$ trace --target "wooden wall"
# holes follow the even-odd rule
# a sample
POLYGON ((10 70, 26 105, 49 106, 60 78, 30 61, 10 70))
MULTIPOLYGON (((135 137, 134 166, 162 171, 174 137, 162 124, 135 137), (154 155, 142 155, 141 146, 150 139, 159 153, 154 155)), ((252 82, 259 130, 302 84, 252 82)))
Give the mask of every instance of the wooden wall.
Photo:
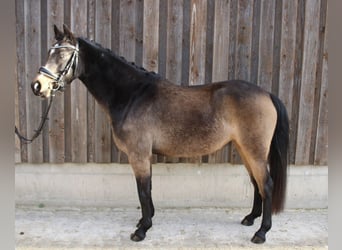
MULTIPOLYGON (((290 163, 300 165, 307 164, 326 165, 328 141, 327 126, 327 83, 327 0, 190 0, 29 0, 16 0, 17 49, 16 124, 24 135, 31 136, 38 125, 42 111, 48 103, 33 95, 29 84, 46 58, 47 50, 53 42, 53 23, 61 27, 64 22, 78 35, 93 39, 129 60, 159 73, 177 84, 194 85, 229 79, 244 79, 257 84, 279 96, 287 107, 291 124, 290 163)), ((50 119, 42 135, 31 145, 22 144, 15 138, 15 162, 30 162, 34 163, 49 162, 59 163, 68 162, 127 162, 127 157, 116 148, 111 138, 111 128, 106 116, 79 80, 75 80, 63 93, 56 96, 50 115, 50 119)), ((238 163, 241 161, 236 151, 230 144, 219 151, 199 159, 179 159, 160 156, 154 156, 154 161, 167 162, 178 162, 197 161, 217 163, 222 162, 238 163)))

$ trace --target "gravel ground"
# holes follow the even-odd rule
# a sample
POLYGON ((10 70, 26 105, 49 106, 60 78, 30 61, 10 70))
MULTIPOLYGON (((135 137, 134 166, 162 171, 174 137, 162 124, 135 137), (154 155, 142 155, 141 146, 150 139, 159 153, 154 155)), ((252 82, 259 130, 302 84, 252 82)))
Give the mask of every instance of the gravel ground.
POLYGON ((200 208, 157 209, 153 222, 153 226, 148 232, 146 238, 143 242, 132 242, 129 236, 135 229, 135 225, 140 217, 140 210, 132 208, 76 208, 17 206, 16 211, 15 231, 16 249, 21 250, 47 249, 51 250, 72 249, 198 249, 206 248, 235 249, 328 249, 328 209, 310 210, 288 210, 278 215, 273 216, 273 227, 267 235, 267 242, 261 245, 255 245, 249 241, 260 225, 260 219, 256 220, 254 225, 250 227, 242 226, 239 221, 250 211, 246 209, 200 208))

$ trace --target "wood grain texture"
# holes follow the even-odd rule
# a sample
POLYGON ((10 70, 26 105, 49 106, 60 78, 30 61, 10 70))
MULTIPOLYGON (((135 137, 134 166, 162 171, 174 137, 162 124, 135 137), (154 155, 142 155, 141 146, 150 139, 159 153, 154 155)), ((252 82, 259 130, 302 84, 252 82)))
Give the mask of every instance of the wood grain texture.
MULTIPOLYGON (((214 26, 213 43, 212 70, 212 82, 216 82, 223 81, 228 79, 229 57, 229 41, 230 28, 229 24, 230 16, 230 1, 216 1, 215 5, 214 26)), ((224 162, 228 156, 228 152, 230 151, 230 147, 225 146, 225 147, 218 151, 210 155, 209 154, 208 162, 224 162)))
MULTIPOLYGON (((49 128, 49 139, 48 143, 49 155, 49 162, 56 163, 63 163, 65 159, 65 146, 64 115, 64 95, 58 93, 55 98, 52 106, 50 111, 49 128)), ((64 1, 59 1, 47 0, 47 26, 46 28, 47 42, 45 50, 47 52, 51 45, 56 41, 54 36, 53 25, 56 25, 61 28, 63 24, 64 20, 64 1)))
POLYGON ((173 1, 168 1, 168 6, 167 11, 168 9, 167 20, 167 36, 166 41, 167 45, 166 52, 166 78, 173 82, 177 84, 181 84, 182 64, 182 34, 183 26, 182 28, 183 22, 183 1, 171 0, 173 1))
POLYGON ((317 63, 312 63, 317 60, 318 53, 319 23, 320 0, 313 0, 311 1, 306 1, 305 10, 304 37, 303 60, 300 97, 300 103, 298 117, 298 124, 297 141, 295 163, 296 164, 300 165, 309 163, 310 145, 312 129, 313 115, 314 103, 315 89, 312 84, 316 82, 316 73, 317 63))
POLYGON ((321 0, 320 25, 320 48, 318 62, 319 67, 317 71, 318 75, 316 82, 318 92, 318 96, 315 102, 316 110, 315 123, 316 125, 313 131, 312 139, 312 143, 315 143, 314 148, 314 152, 310 152, 310 156, 314 157, 313 158, 313 164, 318 165, 328 165, 328 45, 327 40, 328 34, 327 11, 327 0, 321 0))
POLYGON ((206 1, 196 0, 192 0, 191 3, 190 38, 190 54, 189 58, 190 62, 189 69, 189 85, 195 85, 204 84, 205 78, 205 55, 206 55, 205 51, 206 35, 205 37, 206 31, 206 24, 207 14, 206 10, 207 5, 206 1))
MULTIPOLYGON (((26 39, 25 52, 26 56, 25 59, 25 63, 26 77, 25 81, 26 87, 26 103, 25 103, 27 119, 27 134, 30 139, 34 133, 34 130, 37 129, 41 117, 42 107, 42 100, 33 95, 32 91, 30 91, 29 85, 37 73, 37 69, 40 67, 41 63, 40 52, 41 54, 41 44, 40 15, 40 1, 25 1, 25 19, 26 24, 25 41, 26 39)), ((43 163, 43 147, 42 136, 38 136, 33 142, 34 143, 28 145, 28 161, 34 163, 43 163)))
POLYGON ((296 32, 296 23, 292 21, 297 19, 297 0, 290 0, 288 1, 283 1, 282 20, 282 26, 280 57, 279 85, 279 96, 285 105, 288 111, 289 118, 291 119, 292 115, 292 98, 293 94, 294 74, 294 65, 293 63, 295 59, 296 32))
POLYGON ((260 24, 259 47, 258 80, 257 84, 267 91, 272 91, 272 84, 273 62, 273 50, 274 28, 275 2, 276 1, 269 1, 265 0, 261 2, 260 24))
POLYGON ((158 72, 158 43, 159 35, 158 37, 159 21, 159 0, 144 0, 143 29, 143 58, 142 62, 144 67, 148 70, 158 72))
MULTIPOLYGON (((42 110, 47 102, 33 95, 29 85, 41 64, 46 58, 48 48, 54 40, 53 24, 60 26, 65 23, 77 34, 92 39, 127 59, 159 73, 173 82, 186 86, 230 79, 239 79, 251 81, 278 95, 287 108, 290 120, 290 163, 327 165, 327 59, 326 24, 327 0, 276 0, 272 1, 260 0, 221 0, 217 1, 201 0, 117 0, 65 0, 61 1, 47 0, 34 1, 16 0, 17 56, 17 81, 15 100, 15 121, 22 133, 30 138, 38 125, 42 110)), ((63 92, 57 95, 53 104, 48 125, 41 136, 31 145, 22 144, 15 138, 15 161, 20 162, 40 163, 45 161, 58 163, 69 162, 127 162, 127 156, 117 149, 111 137, 110 122, 80 81, 76 80, 63 92)), ((234 146, 228 146, 214 154, 197 159, 184 159, 154 156, 153 162, 221 162, 242 163, 234 146)))
MULTIPOLYGON (((96 103, 95 108, 95 161, 103 163, 110 162, 111 160, 111 126, 110 121, 108 116, 101 106, 96 103)), ((100 1, 96 1, 95 26, 95 40, 99 43, 105 48, 110 48, 111 44, 111 0, 102 0, 100 1)))
MULTIPOLYGON (((26 102, 26 92, 28 91, 29 87, 26 81, 26 77, 24 73, 26 71, 25 66, 25 49, 26 39, 25 32, 26 34, 25 25, 25 5, 23 1, 16 1, 16 38, 17 47, 16 51, 17 61, 17 80, 15 92, 15 103, 17 104, 15 107, 16 111, 15 112, 16 118, 15 123, 20 132, 25 136, 27 136, 27 131, 26 102)), ((20 142, 16 136, 15 141, 16 149, 15 158, 16 162, 27 162, 28 158, 27 145, 20 142)))

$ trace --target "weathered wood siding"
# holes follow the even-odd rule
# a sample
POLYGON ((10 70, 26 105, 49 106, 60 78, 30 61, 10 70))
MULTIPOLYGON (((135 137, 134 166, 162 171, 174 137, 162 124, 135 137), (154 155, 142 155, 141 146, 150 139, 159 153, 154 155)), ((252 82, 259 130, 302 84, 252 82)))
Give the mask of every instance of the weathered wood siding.
MULTIPOLYGON (((60 26, 65 23, 79 36, 88 37, 119 54, 149 70, 157 71, 163 76, 179 85, 195 85, 230 79, 244 79, 259 85, 279 96, 286 105, 290 119, 290 163, 300 165, 305 164, 326 165, 328 141, 327 126, 327 90, 328 86, 327 67, 327 0, 220 0, 214 1, 194 0, 49 0, 16 0, 17 40, 17 73, 15 122, 24 135, 31 136, 38 125, 42 111, 48 103, 33 95, 29 84, 46 58, 47 51, 53 40, 53 24, 60 26)), ((66 90, 64 94, 58 94, 50 112, 50 119, 42 134, 33 144, 27 145, 15 139, 15 162, 53 162, 57 163, 70 162, 127 162, 127 157, 117 149, 111 137, 111 129, 107 116, 79 80, 75 80, 66 90)), ((155 156, 152 160, 162 162, 182 162, 191 161, 240 163, 241 159, 232 145, 227 145, 222 150, 200 159, 183 159, 155 156)))

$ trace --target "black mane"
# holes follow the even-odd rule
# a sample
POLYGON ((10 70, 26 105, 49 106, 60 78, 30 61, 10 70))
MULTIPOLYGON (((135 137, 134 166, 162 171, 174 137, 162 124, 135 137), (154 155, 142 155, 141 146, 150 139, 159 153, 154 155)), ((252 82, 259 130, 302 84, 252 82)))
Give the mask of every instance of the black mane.
POLYGON ((79 39, 96 48, 97 49, 99 54, 104 53, 108 56, 113 58, 114 60, 119 61, 126 65, 126 66, 130 67, 135 70, 146 75, 153 77, 157 79, 162 78, 159 74, 153 71, 149 71, 143 67, 138 65, 133 62, 128 61, 125 57, 121 56, 120 56, 115 53, 110 49, 109 48, 105 48, 100 44, 92 40, 87 39, 89 38, 79 37, 79 39))

